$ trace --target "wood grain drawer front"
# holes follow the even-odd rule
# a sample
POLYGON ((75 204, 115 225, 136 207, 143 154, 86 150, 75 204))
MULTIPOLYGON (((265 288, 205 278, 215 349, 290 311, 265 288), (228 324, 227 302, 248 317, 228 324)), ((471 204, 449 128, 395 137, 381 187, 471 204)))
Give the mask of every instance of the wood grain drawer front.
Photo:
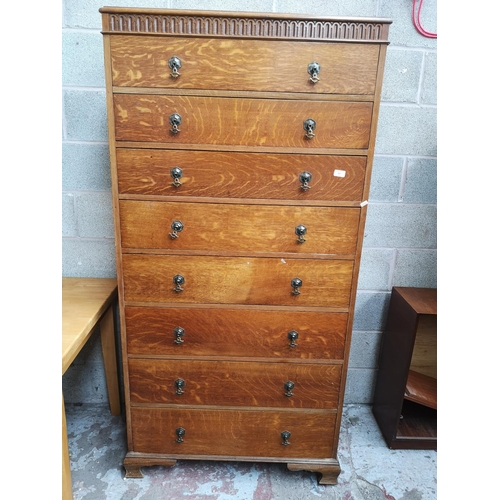
POLYGON ((366 163, 366 156, 294 155, 284 154, 235 153, 175 150, 129 149, 117 149, 118 191, 122 194, 134 194, 151 195, 266 199, 358 201, 362 200, 366 163), (301 172, 309 172, 312 176, 308 189, 302 189, 303 184, 299 179, 301 172), (170 171, 175 167, 181 168, 180 186, 176 187, 170 171))
POLYGON ((298 359, 343 359, 347 319, 347 314, 287 311, 283 312, 260 310, 214 309, 196 308, 169 308, 125 307, 125 316, 127 331, 127 350, 130 355, 153 355, 262 357, 298 359))
POLYGON ((260 40, 154 37, 119 36, 111 38, 113 84, 117 86, 192 89, 304 92, 343 94, 374 94, 379 50, 377 45, 357 44, 341 44, 260 40), (308 71, 308 65, 313 62, 320 63, 319 81, 314 84, 308 71), (174 77, 168 63, 171 57, 178 57, 183 65, 177 70, 180 76, 174 77))
POLYGON ((131 403, 156 403, 190 405, 259 406, 266 407, 333 409, 337 407, 339 394, 342 365, 327 365, 304 363, 271 363, 228 361, 165 360, 139 359, 133 358, 128 360, 131 403), (292 382, 291 389, 283 387, 287 382, 292 382), (182 385, 177 385, 176 381, 182 381, 182 385))
POLYGON ((122 258, 125 301, 138 302, 209 303, 342 307, 349 307, 353 267, 353 260, 325 260, 205 256, 153 255, 123 254, 122 258), (291 281, 297 277, 303 280, 299 295, 293 295, 291 281), (173 278, 179 275, 184 278, 183 291, 175 292, 173 278))
POLYGON ((313 410, 295 411, 230 410, 224 409, 156 409, 131 407, 131 421, 133 445, 134 452, 180 455, 208 455, 261 457, 308 458, 331 458, 337 414, 333 412, 313 410), (289 445, 284 446, 281 434, 284 430, 290 432, 289 445), (176 430, 180 428, 186 431, 179 443, 176 430))
POLYGON ((172 143, 177 144, 200 144, 316 148, 348 148, 363 149, 368 147, 372 114, 372 102, 317 101, 264 99, 241 99, 208 97, 114 94, 114 103, 116 140, 172 143), (305 137, 304 121, 311 119, 316 121, 315 137, 309 139, 305 137), (178 133, 173 133, 169 119, 172 114, 179 114, 182 119, 178 133))
POLYGON ((129 248, 183 250, 267 252, 314 253, 355 256, 360 208, 274 206, 256 205, 240 205, 175 202, 157 202, 120 200, 120 222, 122 248, 129 248), (300 233, 301 226, 305 227, 307 232, 302 237, 305 241, 300 243, 296 231, 300 233), (175 232, 175 221, 182 223, 182 230, 175 232))

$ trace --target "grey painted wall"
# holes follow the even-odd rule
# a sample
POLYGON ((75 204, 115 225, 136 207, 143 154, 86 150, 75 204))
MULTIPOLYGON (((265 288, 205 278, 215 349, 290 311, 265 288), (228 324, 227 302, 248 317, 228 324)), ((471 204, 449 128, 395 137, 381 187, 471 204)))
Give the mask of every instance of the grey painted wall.
MULTIPOLYGON (((145 0, 141 1, 63 0, 62 48, 63 52, 63 134, 62 211, 63 217, 62 276, 116 277, 107 134, 101 21, 98 9, 103 6, 116 6, 299 13, 335 16, 379 16, 392 18, 381 106, 372 181, 360 274, 345 403, 371 403, 376 375, 378 351, 392 286, 437 287, 436 235, 437 171, 436 123, 437 51, 436 39, 422 37, 413 26, 411 18, 412 0, 315 0, 311 3, 300 0, 260 0, 244 2, 237 0, 145 0)), ((107 399, 98 334, 77 358, 63 378, 64 397, 68 403, 101 403, 107 399)), ((426 31, 436 32, 436 0, 425 0, 421 19, 426 31)))

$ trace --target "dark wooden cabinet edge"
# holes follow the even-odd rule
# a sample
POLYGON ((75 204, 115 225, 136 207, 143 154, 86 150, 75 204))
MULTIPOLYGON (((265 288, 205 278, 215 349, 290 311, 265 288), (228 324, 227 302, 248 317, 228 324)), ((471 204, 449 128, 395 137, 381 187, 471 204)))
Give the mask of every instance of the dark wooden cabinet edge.
MULTIPOLYGON (((392 449, 437 449, 437 438, 427 437, 419 438, 415 437, 397 436, 398 427, 403 408, 407 378, 410 367, 418 320, 418 316, 430 313, 426 311, 418 312, 408 300, 408 295, 404 293, 412 289, 403 287, 393 287, 389 307, 386 325, 383 335, 379 355, 378 370, 372 407, 372 412, 388 447, 392 449), (412 335, 397 335, 404 329, 412 335)), ((429 297, 435 296, 434 289, 429 289, 429 297)))

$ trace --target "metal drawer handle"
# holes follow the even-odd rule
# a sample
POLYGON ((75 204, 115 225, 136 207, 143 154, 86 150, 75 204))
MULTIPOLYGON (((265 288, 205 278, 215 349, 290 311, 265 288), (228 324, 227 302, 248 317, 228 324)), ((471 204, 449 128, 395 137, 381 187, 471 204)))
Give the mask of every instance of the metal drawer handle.
POLYGON ((291 433, 290 432, 285 430, 286 431, 281 432, 282 444, 283 446, 287 446, 291 444, 288 440, 290 439, 291 435, 291 433))
POLYGON ((179 77, 180 75, 181 74, 177 71, 182 67, 182 64, 181 59, 176 56, 174 56, 169 59, 168 64, 168 65, 171 70, 170 76, 175 79, 179 77))
POLYGON ((170 130, 173 134, 178 134, 180 131, 179 127, 182 122, 182 118, 180 114, 174 113, 169 118, 169 122, 172 127, 170 130))
POLYGON ((176 275, 173 277, 173 281, 175 285, 175 287, 173 290, 178 293, 182 291, 183 291, 182 285, 185 283, 184 277, 181 275, 176 275))
POLYGON ((289 332, 288 333, 288 339, 290 340, 289 347, 294 348, 299 344, 295 343, 299 336, 298 332, 294 330, 293 330, 289 332))
POLYGON ((308 72, 311 76, 309 80, 313 83, 317 83, 320 79, 318 76, 319 73, 321 68, 318 62, 313 62, 308 65, 308 72))
POLYGON ((174 239, 178 238, 178 233, 182 231, 184 227, 183 223, 178 220, 176 220, 172 222, 171 226, 172 232, 168 235, 172 238, 170 239, 174 239))
POLYGON ((171 176, 174 180, 172 183, 173 186, 177 188, 178 187, 182 185, 182 184, 179 179, 182 177, 182 173, 183 173, 182 169, 178 167, 175 167, 170 170, 170 174, 171 176))
POLYGON ((287 397, 291 397, 294 395, 292 391, 293 390, 295 386, 293 382, 291 381, 287 381, 284 385, 285 393, 283 394, 287 397))
POLYGON ((306 132, 305 137, 309 139, 311 139, 316 136, 313 132, 316 128, 316 121, 310 118, 303 122, 303 127, 306 132))
POLYGON ((311 188, 309 185, 312 179, 312 175, 310 172, 306 171, 299 174, 299 180, 302 185, 301 184, 301 189, 305 191, 311 188))
POLYGON ((186 432, 184 428, 180 427, 175 430, 177 437, 176 441, 177 443, 181 443, 185 441, 184 440, 183 438, 186 432))
POLYGON ((185 385, 185 381, 182 379, 177 379, 176 381, 175 379, 176 393, 177 395, 181 395, 185 393, 184 392, 182 389, 185 385))
POLYGON ((175 335, 174 343, 179 345, 180 344, 184 343, 184 341, 182 338, 185 334, 185 330, 181 327, 176 327, 174 330, 174 337, 175 335))
POLYGON ((295 233, 298 237, 297 242, 302 244, 303 243, 306 241, 305 237, 304 237, 307 232, 307 227, 303 225, 300 225, 295 228, 295 233))
POLYGON ((291 280, 291 285, 293 289, 291 293, 294 295, 298 295, 301 293, 298 289, 302 286, 302 280, 299 278, 295 278, 291 280))

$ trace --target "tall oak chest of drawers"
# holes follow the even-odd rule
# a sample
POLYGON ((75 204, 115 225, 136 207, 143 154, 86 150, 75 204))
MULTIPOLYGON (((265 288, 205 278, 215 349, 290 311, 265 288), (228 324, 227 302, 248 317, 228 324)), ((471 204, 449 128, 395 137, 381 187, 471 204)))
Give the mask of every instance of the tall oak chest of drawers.
POLYGON ((108 116, 128 444, 124 465, 128 477, 142 477, 141 466, 174 464, 179 459, 285 462, 290 470, 318 471, 321 484, 335 484, 340 470, 337 451, 359 267, 389 25, 389 19, 337 18, 270 14, 118 8, 102 7, 108 116))

